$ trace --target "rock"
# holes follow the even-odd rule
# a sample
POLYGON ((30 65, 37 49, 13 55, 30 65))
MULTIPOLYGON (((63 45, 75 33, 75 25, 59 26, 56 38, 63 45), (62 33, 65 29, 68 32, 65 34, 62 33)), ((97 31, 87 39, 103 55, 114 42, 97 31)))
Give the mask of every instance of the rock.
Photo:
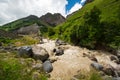
POLYGON ((43 48, 38 46, 34 46, 33 49, 33 55, 34 59, 38 59, 44 62, 46 60, 49 58, 49 55, 47 51, 43 48))
POLYGON ((50 61, 48 60, 44 62, 43 65, 43 70, 48 73, 50 73, 53 69, 53 67, 50 61))
POLYGON ((57 39, 55 43, 57 45, 55 46, 66 45, 66 44, 64 41, 57 39))
POLYGON ((90 57, 90 60, 97 62, 99 61, 94 57, 90 57))
POLYGON ((24 57, 32 57, 33 55, 32 47, 28 46, 24 46, 20 48, 19 47, 18 54, 19 56, 24 57))
POLYGON ((40 17, 40 21, 44 22, 45 23, 47 24, 45 25, 53 26, 54 27, 58 25, 59 24, 63 23, 65 20, 65 19, 61 14, 57 13, 54 14, 48 13, 40 17))
POLYGON ((118 60, 117 56, 112 55, 111 57, 110 55, 110 60, 112 61, 116 60, 114 61, 119 61, 119 58, 118 60))
POLYGON ((94 63, 91 63, 91 66, 97 70, 102 70, 103 68, 103 66, 96 62, 92 62, 94 63))
POLYGON ((108 65, 104 67, 103 72, 107 75, 111 76, 115 76, 116 75, 115 72, 114 68, 110 65, 108 65))
POLYGON ((56 48, 56 53, 54 54, 58 56, 64 54, 64 50, 60 47, 59 46, 57 50, 56 48))

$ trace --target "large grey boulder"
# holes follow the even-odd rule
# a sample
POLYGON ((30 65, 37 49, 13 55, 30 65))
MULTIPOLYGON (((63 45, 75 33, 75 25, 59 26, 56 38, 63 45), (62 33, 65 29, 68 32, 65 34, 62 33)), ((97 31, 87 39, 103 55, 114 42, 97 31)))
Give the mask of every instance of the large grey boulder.
POLYGON ((32 57, 33 55, 32 47, 28 46, 22 46, 24 47, 20 47, 18 50, 18 55, 21 57, 32 57))
POLYGON ((100 64, 96 62, 92 62, 94 63, 91 63, 91 66, 97 70, 102 70, 103 68, 104 67, 100 64))
POLYGON ((49 58, 49 55, 47 51, 43 48, 38 46, 34 46, 33 49, 33 58, 36 59, 43 61, 43 62, 49 58))
POLYGON ((48 60, 44 62, 43 65, 43 70, 48 73, 50 73, 53 69, 52 63, 48 60))

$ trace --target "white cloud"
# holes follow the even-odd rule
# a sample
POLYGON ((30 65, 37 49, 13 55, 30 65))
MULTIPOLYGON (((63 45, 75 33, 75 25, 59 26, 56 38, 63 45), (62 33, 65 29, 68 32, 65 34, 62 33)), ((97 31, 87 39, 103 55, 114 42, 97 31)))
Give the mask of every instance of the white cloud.
POLYGON ((67 13, 67 15, 68 15, 80 9, 80 7, 81 9, 86 0, 80 0, 80 2, 75 4, 67 13))
POLYGON ((82 4, 83 2, 84 4, 86 0, 81 0, 80 4, 81 3, 82 4))
POLYGON ((1 9, 0 16, 0 24, 4 24, 20 18, 25 17, 32 14, 35 15, 39 16, 40 17, 42 15, 48 13, 46 12, 56 13, 60 13, 65 16, 66 15, 65 12, 65 5, 67 4, 67 0, 0 0, 0 11, 1 9))
POLYGON ((82 5, 78 3, 76 3, 70 10, 67 14, 70 14, 76 11, 82 7, 82 5))

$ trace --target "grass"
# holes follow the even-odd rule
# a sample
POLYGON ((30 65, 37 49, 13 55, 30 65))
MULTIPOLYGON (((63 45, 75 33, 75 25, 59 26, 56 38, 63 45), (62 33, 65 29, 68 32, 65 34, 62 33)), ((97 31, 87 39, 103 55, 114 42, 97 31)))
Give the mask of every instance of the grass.
POLYGON ((34 61, 35 63, 35 60, 31 58, 25 58, 27 59, 21 58, 16 58, 16 54, 12 53, 4 53, 0 52, 0 80, 43 80, 47 80, 47 78, 46 74, 42 72, 40 73, 38 73, 38 77, 36 79, 36 77, 33 79, 33 73, 37 71, 35 70, 30 70, 32 69, 32 65, 34 61))
POLYGON ((38 44, 40 40, 38 39, 40 38, 34 35, 25 35, 20 38, 13 40, 12 43, 16 46, 20 46, 29 45, 38 44))

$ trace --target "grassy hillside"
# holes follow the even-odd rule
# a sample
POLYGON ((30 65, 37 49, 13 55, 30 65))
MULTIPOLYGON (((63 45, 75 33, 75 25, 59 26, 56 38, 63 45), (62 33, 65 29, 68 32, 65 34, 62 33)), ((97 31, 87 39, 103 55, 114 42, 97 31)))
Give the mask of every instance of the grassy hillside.
MULTIPOLYGON (((120 12, 120 0, 94 0, 93 2, 89 3, 86 4, 83 8, 78 11, 74 12, 71 16, 68 17, 66 22, 65 22, 61 25, 57 26, 53 31, 52 29, 52 34, 49 36, 52 36, 54 38, 58 37, 68 42, 73 43, 73 44, 82 46, 90 48, 96 48, 106 46, 114 48, 118 48, 118 46, 120 46, 120 12)), ((51 33, 50 31, 49 33, 51 33)))
POLYGON ((48 25, 39 20, 39 18, 37 16, 31 15, 30 16, 17 20, 10 23, 4 25, 0 27, 0 29, 7 31, 13 31, 19 29, 19 28, 29 26, 36 23, 40 26, 44 26, 47 27, 48 25))

